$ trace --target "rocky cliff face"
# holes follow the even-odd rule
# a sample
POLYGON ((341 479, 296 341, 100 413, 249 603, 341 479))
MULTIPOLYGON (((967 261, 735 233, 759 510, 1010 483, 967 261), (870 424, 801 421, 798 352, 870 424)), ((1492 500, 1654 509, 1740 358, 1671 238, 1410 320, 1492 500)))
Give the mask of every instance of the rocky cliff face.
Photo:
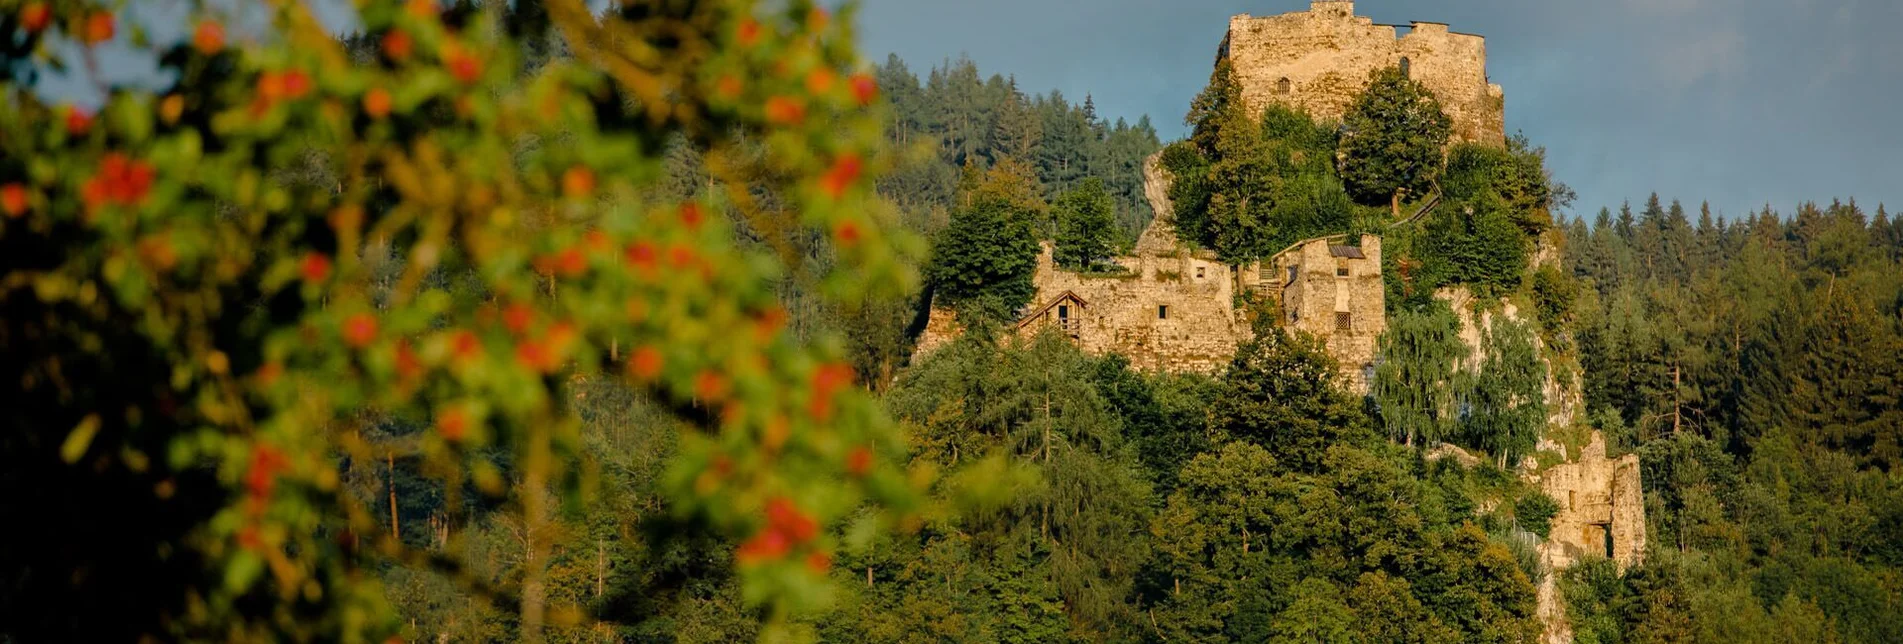
MULTIPOLYGON (((1519 323, 1537 326, 1530 312, 1523 313, 1514 303, 1502 301, 1495 307, 1483 306, 1481 311, 1475 312, 1475 298, 1465 286, 1443 288, 1436 291, 1435 298, 1447 302, 1460 322, 1459 334, 1474 362, 1463 362, 1463 366, 1471 364, 1476 365, 1483 359, 1481 330, 1491 325, 1496 314, 1519 323)), ((1584 406, 1580 375, 1575 367, 1552 360, 1543 341, 1536 334, 1535 341, 1546 367, 1545 398, 1548 409, 1548 426, 1553 427, 1571 427, 1579 417, 1584 406)), ((1555 445, 1542 443, 1542 450, 1555 445)))
POLYGON ((1161 165, 1162 152, 1160 151, 1146 158, 1143 165, 1144 191, 1154 214, 1152 221, 1141 234, 1134 248, 1135 255, 1160 255, 1172 253, 1178 246, 1177 232, 1174 223, 1173 205, 1168 194, 1174 179, 1168 170, 1161 165))

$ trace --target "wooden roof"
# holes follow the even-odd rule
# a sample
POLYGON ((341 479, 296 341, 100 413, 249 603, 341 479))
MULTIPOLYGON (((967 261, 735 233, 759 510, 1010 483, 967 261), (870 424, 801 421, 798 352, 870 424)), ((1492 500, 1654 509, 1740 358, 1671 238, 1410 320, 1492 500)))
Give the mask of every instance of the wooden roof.
POLYGON ((1022 317, 1014 325, 1019 328, 1042 316, 1061 303, 1068 300, 1076 302, 1081 307, 1088 307, 1088 302, 1070 290, 1067 290, 1032 312, 1022 317))

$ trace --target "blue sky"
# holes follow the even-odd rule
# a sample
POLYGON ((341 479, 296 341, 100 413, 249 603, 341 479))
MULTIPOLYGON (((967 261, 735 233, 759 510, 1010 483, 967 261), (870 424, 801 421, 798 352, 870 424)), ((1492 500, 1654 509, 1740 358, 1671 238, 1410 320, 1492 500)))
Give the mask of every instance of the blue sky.
MULTIPOLYGON (((1652 191, 1694 206, 1707 199, 1720 214, 1737 216, 1767 205, 1788 214, 1798 202, 1854 198, 1872 212, 1879 202, 1903 208, 1903 41, 1890 33, 1903 19, 1903 0, 1446 0, 1430 3, 1397 0, 1363 0, 1356 11, 1380 22, 1436 21, 1488 37, 1489 74, 1507 93, 1507 126, 1548 149, 1549 168, 1580 195, 1573 211, 1586 214, 1628 200, 1641 203, 1652 191)), ((863 0, 858 18, 863 53, 874 61, 896 52, 921 74, 941 61, 967 54, 987 73, 1014 74, 1026 90, 1057 89, 1075 99, 1090 93, 1106 118, 1149 116, 1167 139, 1182 136, 1181 116, 1206 77, 1229 17, 1239 13, 1266 15, 1307 9, 1307 0, 863 0)), ((160 41, 183 36, 184 1, 132 2, 132 10, 160 41)), ((155 75, 151 60, 127 55, 123 37, 101 51, 102 76, 109 80, 151 80, 155 75)), ((354 17, 331 9, 344 0, 309 0, 332 28, 349 31, 354 17)), ((45 82, 51 94, 85 98, 84 85, 75 79, 54 77, 45 82)), ((243 0, 212 0, 212 5, 243 7, 243 0)))
MULTIPOLYGON (((1489 74, 1507 93, 1507 125, 1548 149, 1550 170, 1580 193, 1573 211, 1590 214, 1628 199, 1639 205, 1652 191, 1695 207, 1703 199, 1724 215, 1740 215, 1768 204, 1787 215, 1798 202, 1854 198, 1873 213, 1878 202, 1903 206, 1903 41, 1892 32, 1903 20, 1903 0, 1450 0, 1431 3, 1363 0, 1355 10, 1380 22, 1436 21, 1488 37, 1489 74)), ((863 52, 876 60, 896 52, 919 74, 945 59, 968 54, 985 72, 1014 74, 1026 90, 1057 89, 1075 99, 1090 93, 1106 117, 1149 115, 1167 138, 1182 136, 1181 116, 1205 80, 1230 15, 1269 15, 1308 8, 1305 0, 865 0, 858 20, 863 52)))

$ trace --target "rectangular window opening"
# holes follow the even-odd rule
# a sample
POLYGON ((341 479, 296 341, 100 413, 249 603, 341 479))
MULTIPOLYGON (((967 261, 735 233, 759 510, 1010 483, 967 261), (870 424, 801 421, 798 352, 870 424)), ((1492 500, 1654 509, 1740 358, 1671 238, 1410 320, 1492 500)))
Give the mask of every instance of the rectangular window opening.
POLYGON ((1336 328, 1339 331, 1352 331, 1352 320, 1351 313, 1347 312, 1338 312, 1335 314, 1336 328))
POLYGON ((1350 269, 1346 266, 1338 266, 1336 272, 1337 277, 1350 277, 1350 269))
POLYGON ((1201 279, 1205 277, 1205 267, 1196 267, 1196 278, 1201 279))
POLYGON ((1157 315, 1158 319, 1168 319, 1169 306, 1165 305, 1159 305, 1157 309, 1157 315))

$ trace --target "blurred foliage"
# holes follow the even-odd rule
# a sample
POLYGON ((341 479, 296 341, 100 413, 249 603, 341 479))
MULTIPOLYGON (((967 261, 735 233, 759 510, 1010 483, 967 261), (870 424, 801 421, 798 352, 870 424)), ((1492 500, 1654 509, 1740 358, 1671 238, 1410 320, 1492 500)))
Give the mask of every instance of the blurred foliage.
POLYGON ((579 1, 442 7, 423 0, 360 6, 362 34, 340 43, 299 3, 270 6, 264 33, 241 35, 214 6, 196 7, 189 39, 155 44, 99 2, 1 2, 7 99, 1 108, 0 361, 21 368, 0 402, 8 410, 0 477, 10 488, 47 490, 4 507, 21 540, 4 551, 4 632, 32 640, 265 639, 357 641, 407 633, 392 601, 416 617, 444 583, 491 609, 440 632, 538 639, 612 612, 568 586, 575 553, 555 545, 591 528, 587 509, 615 500, 602 471, 627 465, 593 448, 576 380, 614 379, 683 428, 664 462, 647 463, 667 519, 739 544, 732 554, 692 565, 733 573, 739 591, 720 600, 737 622, 764 618, 762 637, 800 636, 789 616, 825 605, 829 562, 847 513, 888 527, 915 502, 918 477, 895 468, 901 434, 855 380, 837 335, 793 334, 777 286, 792 281, 843 308, 913 288, 919 245, 872 190, 873 178, 891 167, 875 79, 854 57, 850 23, 808 2, 626 3, 594 16, 579 1), (60 41, 78 38, 82 59, 118 31, 177 77, 163 92, 113 86, 100 109, 47 105, 31 89, 60 41), (663 173, 673 143, 693 152, 715 188, 681 195, 663 173), (439 527, 402 516, 423 494, 441 494, 439 527), (828 262, 806 262, 795 240, 824 239, 828 262), (393 503, 374 511, 379 486, 393 503), (503 510, 472 515, 470 503, 503 510))

